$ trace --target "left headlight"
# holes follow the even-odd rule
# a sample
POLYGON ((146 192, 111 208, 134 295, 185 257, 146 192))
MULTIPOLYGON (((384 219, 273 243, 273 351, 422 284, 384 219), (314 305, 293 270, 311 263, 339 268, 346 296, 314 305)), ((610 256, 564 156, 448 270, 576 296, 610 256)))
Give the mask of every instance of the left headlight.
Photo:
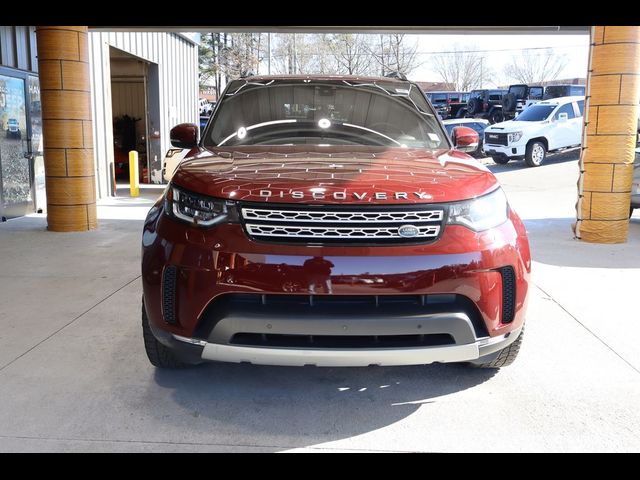
POLYGON ((508 217, 508 205, 506 197, 502 189, 500 188, 491 193, 471 200, 451 204, 449 208, 448 223, 462 225, 467 227, 475 231, 483 231, 500 225, 506 221, 508 217))
POLYGON ((508 143, 514 143, 518 141, 522 138, 523 132, 521 131, 517 131, 519 132, 513 132, 508 134, 508 143))
POLYGON ((206 227, 218 224, 222 222, 235 220, 235 204, 231 201, 213 198, 185 191, 170 184, 165 195, 165 210, 169 215, 192 224, 206 227))

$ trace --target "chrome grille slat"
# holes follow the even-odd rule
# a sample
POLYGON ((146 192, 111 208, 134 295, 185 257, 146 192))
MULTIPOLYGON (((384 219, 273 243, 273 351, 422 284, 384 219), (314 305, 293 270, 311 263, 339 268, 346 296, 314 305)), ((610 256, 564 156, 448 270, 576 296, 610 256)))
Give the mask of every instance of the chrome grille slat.
POLYGON ((243 218, 247 221, 296 222, 315 223, 351 223, 355 222, 368 223, 383 223, 438 222, 443 219, 443 209, 420 210, 384 211, 383 210, 373 211, 309 210, 290 210, 249 208, 243 207, 242 212, 243 218))
MULTIPOLYGON (((256 224, 251 224, 247 223, 246 228, 250 235, 261 237, 302 238, 327 239, 336 239, 340 238, 349 239, 395 239, 399 238, 397 227, 347 227, 313 226, 274 225, 256 224)), ((414 238, 426 239, 431 238, 435 238, 439 235, 440 229, 440 225, 429 225, 425 226, 417 226, 419 233, 414 238)))

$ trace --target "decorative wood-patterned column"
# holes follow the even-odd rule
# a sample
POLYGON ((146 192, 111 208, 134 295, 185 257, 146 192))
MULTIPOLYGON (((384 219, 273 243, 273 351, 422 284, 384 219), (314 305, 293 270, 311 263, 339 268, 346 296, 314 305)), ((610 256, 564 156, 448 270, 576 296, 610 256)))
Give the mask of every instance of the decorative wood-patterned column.
POLYGON ((589 242, 600 243, 624 243, 627 239, 629 220, 630 196, 632 183, 640 93, 640 26, 595 26, 591 32, 590 65, 587 83, 587 94, 579 181, 578 186, 577 221, 575 231, 576 238, 589 242))
POLYGON ((88 49, 87 26, 37 26, 37 40, 38 62, 41 92, 48 229, 55 231, 84 231, 97 228, 94 157, 93 148, 88 49))

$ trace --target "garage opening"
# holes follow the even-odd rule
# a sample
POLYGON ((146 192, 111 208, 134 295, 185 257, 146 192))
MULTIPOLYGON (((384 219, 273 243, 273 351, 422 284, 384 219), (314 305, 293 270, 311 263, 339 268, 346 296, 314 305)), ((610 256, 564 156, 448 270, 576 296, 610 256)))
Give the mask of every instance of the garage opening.
POLYGON ((148 83, 150 67, 149 63, 135 56, 114 48, 110 47, 111 86, 112 96, 113 153, 114 163, 113 174, 115 178, 114 187, 120 183, 124 189, 129 183, 129 152, 134 150, 138 152, 139 164, 139 179, 141 183, 150 183, 149 146, 149 106, 148 83))

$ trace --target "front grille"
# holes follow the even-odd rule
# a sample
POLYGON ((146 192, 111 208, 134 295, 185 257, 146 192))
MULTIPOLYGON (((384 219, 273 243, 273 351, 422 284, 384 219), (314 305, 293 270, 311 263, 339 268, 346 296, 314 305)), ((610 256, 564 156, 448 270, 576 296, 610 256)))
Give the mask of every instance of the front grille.
MULTIPOLYGON (((323 227, 309 226, 305 227, 299 226, 265 225, 253 225, 247 224, 247 230, 250 235, 256 237, 316 238, 329 239, 384 239, 389 238, 393 239, 399 237, 398 231, 398 227, 323 227)), ((413 238, 434 238, 438 236, 440 226, 425 226, 417 228, 419 233, 413 238)))
POLYGON ((364 209, 360 211, 312 210, 282 210, 250 208, 242 208, 242 215, 245 220, 262 220, 276 222, 325 222, 340 223, 363 222, 383 222, 388 223, 418 221, 440 221, 443 217, 443 210, 418 210, 396 211, 368 211, 364 209))
POLYGON ((499 145, 508 146, 508 134, 504 133, 493 133, 485 132, 485 144, 490 145, 499 145))
POLYGON ((253 239, 272 242, 339 243, 349 242, 375 244, 428 242, 437 239, 442 232, 445 215, 444 207, 438 205, 376 206, 363 206, 357 209, 351 206, 281 205, 269 207, 244 204, 240 210, 246 233, 253 239))
POLYGON ((416 334, 400 335, 360 335, 356 336, 340 335, 302 335, 246 333, 236 333, 231 339, 230 344, 238 345, 268 347, 336 349, 375 348, 403 348, 451 345, 456 343, 450 334, 430 334, 420 335, 416 334))

